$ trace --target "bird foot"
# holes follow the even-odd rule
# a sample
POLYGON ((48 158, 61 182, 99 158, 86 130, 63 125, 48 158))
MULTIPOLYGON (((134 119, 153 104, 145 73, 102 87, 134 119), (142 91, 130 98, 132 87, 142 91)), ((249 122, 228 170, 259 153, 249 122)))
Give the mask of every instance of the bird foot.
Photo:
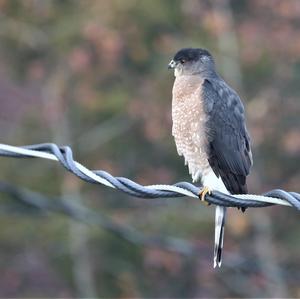
POLYGON ((209 204, 205 199, 206 194, 208 193, 209 195, 213 192, 212 191, 209 187, 205 186, 204 186, 199 193, 199 195, 198 195, 201 201, 207 205, 209 205, 209 204))

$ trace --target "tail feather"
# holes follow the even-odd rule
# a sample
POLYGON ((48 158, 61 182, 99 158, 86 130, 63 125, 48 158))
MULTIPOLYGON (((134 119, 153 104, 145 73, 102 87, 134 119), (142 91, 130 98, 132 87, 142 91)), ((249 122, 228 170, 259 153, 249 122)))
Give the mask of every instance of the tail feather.
POLYGON ((226 207, 218 206, 216 206, 215 215, 215 234, 214 255, 214 269, 216 266, 220 267, 222 262, 222 253, 224 238, 224 230, 226 214, 226 207))

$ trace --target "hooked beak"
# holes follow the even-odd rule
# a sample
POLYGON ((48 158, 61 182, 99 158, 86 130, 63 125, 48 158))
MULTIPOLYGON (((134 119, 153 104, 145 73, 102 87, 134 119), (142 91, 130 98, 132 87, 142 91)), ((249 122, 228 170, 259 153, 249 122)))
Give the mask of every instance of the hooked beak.
POLYGON ((168 65, 168 69, 174 69, 177 65, 177 63, 173 60, 172 59, 168 65))

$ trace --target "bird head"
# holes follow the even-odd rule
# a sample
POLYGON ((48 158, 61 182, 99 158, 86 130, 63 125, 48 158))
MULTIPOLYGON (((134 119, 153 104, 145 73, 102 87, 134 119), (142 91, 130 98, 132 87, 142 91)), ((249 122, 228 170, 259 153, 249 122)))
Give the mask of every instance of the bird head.
POLYGON ((178 51, 170 62, 168 66, 169 69, 174 69, 175 76, 186 75, 192 75, 201 73, 210 72, 214 70, 214 63, 212 55, 208 51, 204 49, 196 48, 185 48, 178 51))

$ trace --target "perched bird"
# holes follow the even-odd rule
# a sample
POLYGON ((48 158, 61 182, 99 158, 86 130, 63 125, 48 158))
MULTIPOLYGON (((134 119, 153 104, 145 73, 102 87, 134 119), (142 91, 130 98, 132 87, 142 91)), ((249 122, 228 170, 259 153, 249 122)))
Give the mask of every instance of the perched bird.
MULTIPOLYGON (((172 94, 172 118, 173 122, 172 133, 175 139, 178 154, 184 157, 185 161, 194 182, 201 180, 203 188, 198 197, 204 200, 206 194, 214 190, 229 194, 243 194, 247 193, 246 177, 249 173, 252 163, 252 156, 250 146, 250 139, 245 124, 244 107, 238 95, 219 75, 216 71, 213 57, 207 50, 198 48, 186 48, 179 50, 169 64, 169 68, 174 69, 175 79, 172 94)), ((221 266, 226 208, 216 205, 215 223, 214 267, 221 266)))

